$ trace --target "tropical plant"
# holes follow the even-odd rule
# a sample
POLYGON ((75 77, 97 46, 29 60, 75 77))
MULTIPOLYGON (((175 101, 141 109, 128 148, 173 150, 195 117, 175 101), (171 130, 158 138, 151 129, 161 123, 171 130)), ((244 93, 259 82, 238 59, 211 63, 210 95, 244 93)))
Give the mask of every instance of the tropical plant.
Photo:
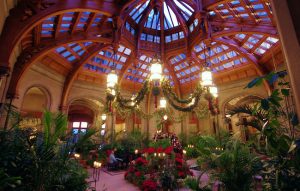
POLYGON ((81 156, 85 159, 87 159, 88 156, 90 151, 96 149, 96 145, 92 139, 91 138, 96 132, 96 130, 94 129, 90 129, 85 133, 80 135, 78 140, 74 145, 75 149, 76 147, 76 152, 81 154, 81 156))
POLYGON ((201 178, 206 172, 205 171, 201 172, 201 173, 198 178, 193 177, 189 176, 184 180, 184 182, 185 186, 186 186, 190 189, 194 191, 211 191, 211 189, 209 187, 209 183, 208 183, 204 185, 202 185, 201 178))
POLYGON ((264 162, 262 173, 266 190, 297 190, 300 183, 300 170, 299 166, 300 164, 299 139, 297 140, 295 135, 299 132, 298 118, 295 112, 292 104, 293 100, 290 88, 289 83, 285 78, 288 72, 284 71, 274 73, 273 72, 265 76, 256 78, 247 85, 247 88, 260 85, 263 81, 267 81, 274 88, 271 95, 258 101, 257 103, 251 106, 247 105, 237 107, 230 110, 231 114, 244 113, 251 116, 251 120, 246 121, 245 126, 251 126, 257 129, 260 133, 260 137, 264 138, 264 144, 265 148, 264 153, 267 157, 262 161, 264 162))
POLYGON ((150 147, 159 148, 157 147, 166 148, 170 146, 171 146, 171 144, 170 139, 166 138, 165 139, 161 139, 154 142, 151 142, 149 145, 150 147))
POLYGON ((190 142, 193 146, 192 148, 186 148, 187 152, 188 155, 192 155, 194 153, 195 156, 197 156, 197 162, 198 164, 204 166, 202 165, 212 164, 208 162, 211 160, 211 155, 218 150, 215 149, 217 148, 221 148, 221 147, 219 143, 216 139, 215 137, 206 135, 204 136, 196 136, 192 138, 190 142))
POLYGON ((138 130, 134 130, 126 134, 123 138, 119 140, 120 145, 123 145, 123 149, 125 152, 129 152, 133 153, 135 149, 140 149, 147 146, 148 145, 144 143, 147 143, 145 134, 144 134, 138 130))
POLYGON ((218 154, 214 153, 212 156, 210 168, 214 169, 213 176, 216 179, 220 181, 225 184, 225 189, 229 191, 247 191, 251 190, 251 185, 253 181, 253 176, 259 172, 260 168, 260 163, 259 159, 252 154, 248 146, 244 144, 237 140, 232 140, 226 145, 225 149, 218 154))
POLYGON ((85 180, 87 177, 87 172, 75 160, 70 158, 70 153, 77 148, 83 142, 90 137, 85 137, 85 139, 75 145, 69 144, 65 141, 68 136, 66 133, 67 127, 67 117, 62 114, 53 114, 45 111, 43 119, 43 132, 39 132, 29 128, 21 129, 16 126, 7 130, 1 130, 0 133, 0 171, 0 175, 5 178, 8 182, 0 185, 0 190, 9 190, 28 191, 34 190, 38 191, 53 190, 60 190, 58 191, 71 190, 82 191, 86 189, 87 185, 85 180))

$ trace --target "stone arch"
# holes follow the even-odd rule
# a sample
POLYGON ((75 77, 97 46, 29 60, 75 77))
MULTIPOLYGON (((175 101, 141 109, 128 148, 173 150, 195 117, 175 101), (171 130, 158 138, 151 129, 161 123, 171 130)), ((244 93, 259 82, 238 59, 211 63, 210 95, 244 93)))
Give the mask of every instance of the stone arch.
MULTIPOLYGON (((29 87, 28 87, 23 96, 21 107, 21 113, 24 115, 30 114, 37 115, 41 115, 44 110, 49 110, 51 106, 52 100, 52 98, 50 93, 47 88, 41 85, 33 85, 29 87)), ((35 116, 38 117, 42 117, 40 116, 35 116)))
POLYGON ((243 93, 239 93, 241 94, 236 94, 231 96, 223 101, 223 102, 220 108, 221 108, 221 113, 225 114, 226 110, 226 105, 232 100, 238 98, 242 98, 240 99, 246 100, 248 98, 256 98, 258 99, 261 98, 265 97, 259 94, 255 94, 243 93))
POLYGON ((76 113, 75 115, 79 114, 79 112, 78 110, 81 109, 82 113, 85 115, 87 120, 91 126, 95 126, 99 125, 99 120, 101 112, 101 110, 104 106, 105 103, 100 99, 95 96, 92 96, 80 97, 79 96, 69 100, 67 107, 65 111, 69 118, 69 122, 70 120, 70 113, 71 115, 75 108, 79 109, 74 113, 76 113))
POLYGON ((225 121, 226 127, 227 130, 232 133, 238 138, 242 139, 246 141, 250 139, 250 137, 254 135, 257 130, 257 129, 254 128, 250 126, 245 126, 243 125, 245 121, 248 121, 252 117, 246 114, 241 114, 231 116, 226 114, 228 109, 230 109, 230 107, 241 106, 246 104, 250 104, 254 103, 262 98, 263 97, 258 95, 244 94, 240 94, 231 97, 226 100, 223 104, 222 108, 224 115, 223 117, 225 121))

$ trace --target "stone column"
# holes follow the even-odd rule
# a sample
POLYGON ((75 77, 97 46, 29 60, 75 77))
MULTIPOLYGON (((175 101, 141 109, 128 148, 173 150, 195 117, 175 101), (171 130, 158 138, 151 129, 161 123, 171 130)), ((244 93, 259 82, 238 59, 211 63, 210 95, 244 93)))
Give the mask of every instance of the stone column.
MULTIPOLYGON (((297 33, 295 29, 297 22, 300 22, 299 12, 300 2, 299 0, 272 0, 272 7, 277 25, 277 28, 279 33, 283 51, 287 64, 287 68, 291 82, 291 86, 294 94, 295 100, 295 104, 298 115, 300 114, 300 75, 299 77, 300 71, 300 35, 297 39, 297 33)), ((300 33, 300 31, 297 32, 300 33)))

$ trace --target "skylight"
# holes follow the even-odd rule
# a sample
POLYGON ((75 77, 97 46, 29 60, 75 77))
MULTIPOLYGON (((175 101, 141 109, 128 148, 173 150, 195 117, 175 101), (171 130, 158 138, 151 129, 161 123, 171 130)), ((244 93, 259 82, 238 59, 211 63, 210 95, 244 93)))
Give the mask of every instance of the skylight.
MULTIPOLYGON (((180 23, 175 13, 176 12, 178 12, 178 16, 182 17, 184 21, 188 21, 194 12, 194 9, 183 1, 176 0, 167 2, 163 1, 163 15, 158 12, 156 15, 155 11, 155 7, 151 4, 149 0, 145 2, 137 5, 129 14, 134 21, 138 24, 141 20, 143 14, 147 14, 145 13, 148 12, 148 15, 146 20, 143 24, 145 28, 149 28, 157 30, 161 30, 162 23, 160 23, 162 17, 164 21, 163 26, 164 24, 164 29, 168 29, 176 27, 180 25, 180 23), (148 8, 149 12, 147 10, 148 8)), ((128 26, 127 28, 130 30, 128 26)))

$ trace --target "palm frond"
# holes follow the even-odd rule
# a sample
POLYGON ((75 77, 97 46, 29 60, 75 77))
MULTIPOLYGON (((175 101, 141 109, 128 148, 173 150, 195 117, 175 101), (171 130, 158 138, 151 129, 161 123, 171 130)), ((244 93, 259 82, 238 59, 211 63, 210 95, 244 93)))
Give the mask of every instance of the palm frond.
POLYGON ((44 136, 44 142, 45 146, 48 146, 50 141, 50 137, 52 124, 52 113, 48 111, 45 111, 43 117, 43 126, 44 130, 43 128, 44 136))
POLYGON ((66 132, 67 128, 67 119, 66 115, 65 115, 61 113, 57 114, 57 115, 54 120, 55 126, 54 132, 52 136, 51 141, 52 143, 56 143, 58 139, 64 136, 66 132))
POLYGON ((81 146, 91 138, 96 132, 96 130, 94 129, 88 129, 84 135, 83 133, 82 137, 81 135, 78 141, 74 146, 75 148, 81 146))

